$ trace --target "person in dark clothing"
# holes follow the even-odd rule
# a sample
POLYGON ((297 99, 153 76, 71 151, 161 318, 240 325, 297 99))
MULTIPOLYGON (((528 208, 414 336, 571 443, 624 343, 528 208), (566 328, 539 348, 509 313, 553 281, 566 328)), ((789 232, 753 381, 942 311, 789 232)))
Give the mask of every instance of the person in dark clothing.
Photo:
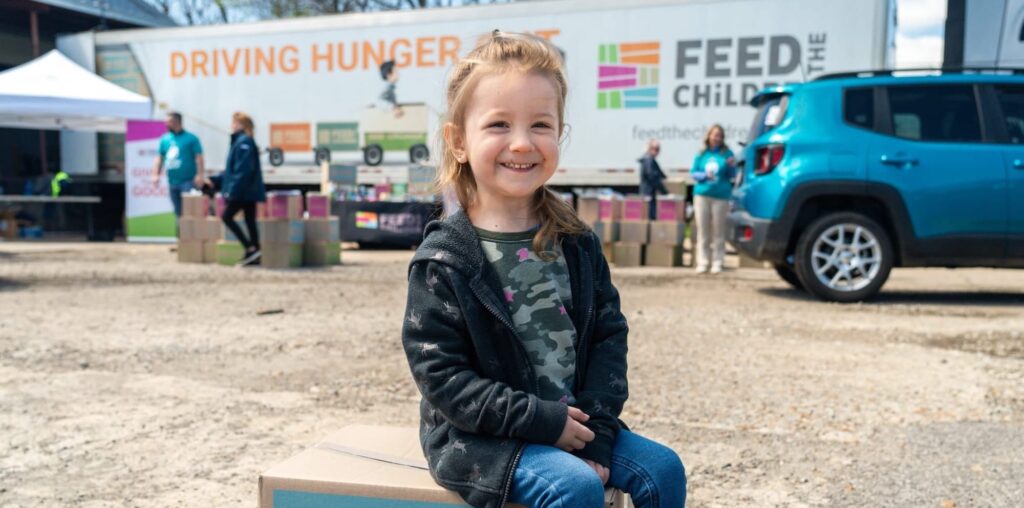
POLYGON ((656 159, 660 151, 660 142, 656 139, 650 139, 647 144, 647 150, 644 156, 639 159, 641 172, 640 193, 649 198, 649 209, 648 207, 649 220, 655 220, 656 216, 656 204, 657 194, 667 194, 667 190, 663 182, 667 177, 661 169, 656 159))
POLYGON ((533 506, 602 507, 606 485, 628 492, 637 508, 683 508, 685 501, 685 472, 679 456, 669 448, 627 429, 619 417, 628 396, 626 359, 628 327, 598 238, 576 215, 572 207, 546 185, 558 167, 567 89, 561 57, 555 47, 540 37, 496 32, 454 67, 447 89, 448 113, 442 124, 444 144, 438 170, 439 184, 456 195, 461 209, 429 225, 408 270, 409 289, 401 342, 420 393, 420 439, 433 479, 475 507, 497 508, 512 503, 533 506))
POLYGON ((236 112, 232 117, 232 139, 227 161, 220 183, 222 193, 227 203, 221 219, 244 246, 246 252, 238 265, 243 266, 258 264, 261 256, 258 229, 256 221, 256 204, 266 200, 266 196, 258 150, 253 138, 254 123, 246 113, 236 112), (243 212, 248 235, 245 235, 233 218, 239 211, 243 212))

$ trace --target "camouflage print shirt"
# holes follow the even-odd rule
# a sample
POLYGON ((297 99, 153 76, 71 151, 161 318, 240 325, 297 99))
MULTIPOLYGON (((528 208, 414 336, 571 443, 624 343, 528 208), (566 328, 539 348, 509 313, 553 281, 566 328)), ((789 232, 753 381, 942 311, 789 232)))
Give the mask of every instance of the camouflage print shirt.
POLYGON ((559 401, 572 405, 575 401, 572 391, 576 365, 575 341, 577 332, 568 312, 571 308, 572 295, 568 268, 560 246, 555 246, 556 259, 549 261, 542 260, 531 248, 536 229, 517 233, 499 233, 477 229, 483 252, 497 273, 514 326, 531 360, 542 398, 546 400, 559 401))

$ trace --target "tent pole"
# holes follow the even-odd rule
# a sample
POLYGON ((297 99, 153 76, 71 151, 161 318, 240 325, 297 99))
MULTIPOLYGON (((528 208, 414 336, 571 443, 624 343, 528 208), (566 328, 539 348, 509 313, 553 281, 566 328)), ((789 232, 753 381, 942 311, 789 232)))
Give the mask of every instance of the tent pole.
MULTIPOLYGON (((38 23, 38 13, 35 9, 30 12, 30 27, 32 43, 33 58, 39 57, 40 52, 40 45, 38 23)), ((39 130, 39 144, 41 168, 44 176, 48 174, 48 166, 46 144, 45 131, 39 130)))

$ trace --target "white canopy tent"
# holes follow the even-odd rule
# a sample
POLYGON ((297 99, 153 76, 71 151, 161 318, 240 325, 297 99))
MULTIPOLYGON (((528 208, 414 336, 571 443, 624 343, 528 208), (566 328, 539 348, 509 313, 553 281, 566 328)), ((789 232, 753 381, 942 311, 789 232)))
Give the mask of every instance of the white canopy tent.
POLYGON ((0 127, 52 130, 74 130, 108 132, 124 132, 126 119, 147 119, 151 117, 152 107, 150 99, 120 87, 81 67, 55 49, 25 64, 0 73, 0 127))

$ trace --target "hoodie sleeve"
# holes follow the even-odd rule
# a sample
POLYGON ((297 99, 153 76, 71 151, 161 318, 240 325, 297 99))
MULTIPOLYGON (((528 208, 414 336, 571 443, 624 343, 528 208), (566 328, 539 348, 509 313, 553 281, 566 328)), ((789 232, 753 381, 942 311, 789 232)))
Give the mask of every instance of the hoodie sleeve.
POLYGON ((453 290, 443 265, 432 262, 416 262, 410 269, 408 299, 402 335, 403 346, 415 381, 423 397, 459 430, 498 437, 512 437, 539 444, 554 444, 561 435, 567 416, 567 405, 557 402, 545 401, 529 393, 513 389, 507 384, 482 377, 473 366, 475 354, 457 297, 453 290))
POLYGON ((598 244, 589 251, 596 252, 595 289, 595 308, 597 313, 593 335, 589 348, 587 374, 577 398, 577 406, 591 417, 586 425, 595 433, 595 439, 575 454, 609 467, 613 446, 620 428, 618 419, 628 395, 627 374, 627 345, 628 325, 620 309, 619 293, 612 283, 607 263, 598 244))
POLYGON ((702 154, 697 154, 695 157, 690 170, 691 176, 695 181, 699 183, 703 182, 707 180, 707 176, 705 172, 701 163, 702 161, 702 154))

